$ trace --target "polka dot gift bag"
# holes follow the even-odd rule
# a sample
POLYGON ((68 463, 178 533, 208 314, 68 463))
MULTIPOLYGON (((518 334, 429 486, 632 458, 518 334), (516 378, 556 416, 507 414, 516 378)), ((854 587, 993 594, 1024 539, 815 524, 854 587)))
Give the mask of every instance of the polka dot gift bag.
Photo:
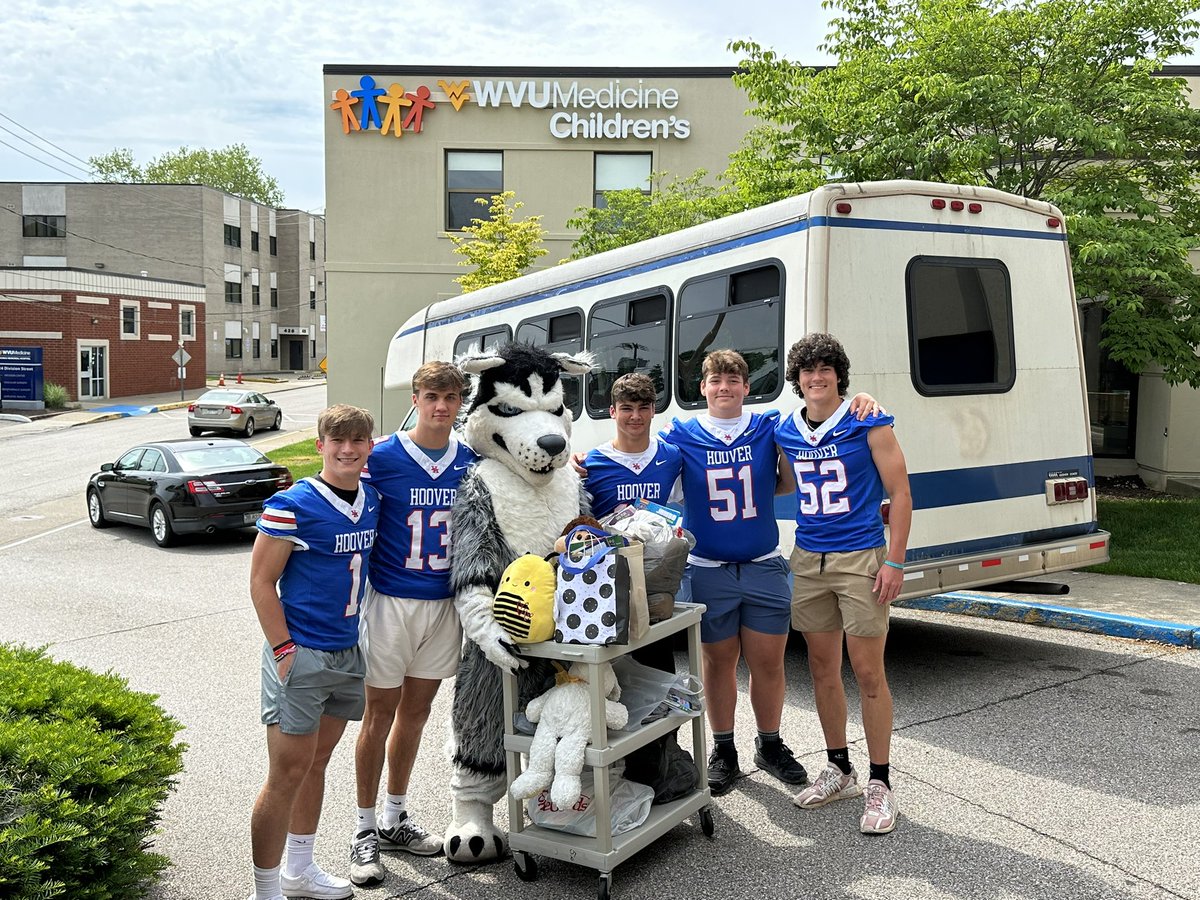
POLYGON ((567 538, 567 549, 559 555, 555 599, 555 642, 598 645, 628 643, 630 580, 629 561, 616 552, 625 540, 584 524, 573 529, 567 538))

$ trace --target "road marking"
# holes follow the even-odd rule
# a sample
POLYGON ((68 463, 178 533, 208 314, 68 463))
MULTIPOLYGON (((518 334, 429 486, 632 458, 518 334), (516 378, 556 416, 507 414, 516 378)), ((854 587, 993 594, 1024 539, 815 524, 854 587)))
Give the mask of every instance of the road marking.
POLYGON ((82 524, 88 521, 87 517, 77 521, 69 523, 29 537, 4 545, 0 545, 0 552, 16 547, 29 542, 82 524))

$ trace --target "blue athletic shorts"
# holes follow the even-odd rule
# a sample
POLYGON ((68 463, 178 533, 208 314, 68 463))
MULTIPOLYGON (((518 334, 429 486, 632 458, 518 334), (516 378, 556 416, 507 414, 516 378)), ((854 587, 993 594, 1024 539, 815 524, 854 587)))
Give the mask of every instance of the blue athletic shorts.
POLYGON ((707 608, 701 619, 701 639, 703 643, 714 643, 738 634, 742 627, 764 634, 785 635, 789 632, 791 612, 791 592, 788 582, 789 566, 780 555, 760 562, 726 563, 716 567, 688 565, 685 574, 689 584, 692 601, 705 604, 707 608))

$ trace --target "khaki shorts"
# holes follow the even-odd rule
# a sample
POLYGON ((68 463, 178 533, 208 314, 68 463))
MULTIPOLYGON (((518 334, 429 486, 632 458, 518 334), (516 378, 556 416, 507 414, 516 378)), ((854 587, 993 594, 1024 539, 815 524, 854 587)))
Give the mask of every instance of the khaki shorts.
POLYGON ((439 680, 450 677, 456 673, 461 656, 462 631, 458 615, 451 599, 433 600, 398 598, 382 594, 369 585, 360 619, 360 641, 366 662, 366 684, 371 687, 386 689, 400 687, 406 677, 439 680))
POLYGON ((795 547, 789 560, 793 578, 791 614, 792 628, 804 632, 824 632, 841 631, 857 637, 879 637, 887 634, 889 623, 889 605, 879 604, 873 591, 875 577, 886 555, 886 547, 840 553, 814 553, 795 547))

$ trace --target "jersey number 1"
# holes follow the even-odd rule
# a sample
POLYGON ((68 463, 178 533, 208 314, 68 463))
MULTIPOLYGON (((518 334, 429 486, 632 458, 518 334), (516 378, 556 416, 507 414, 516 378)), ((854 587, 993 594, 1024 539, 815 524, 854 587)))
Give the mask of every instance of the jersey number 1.
POLYGON ((354 553, 349 562, 349 569, 351 573, 351 587, 349 600, 344 613, 344 617, 351 617, 357 614, 359 607, 359 598, 361 585, 362 553, 354 553))

